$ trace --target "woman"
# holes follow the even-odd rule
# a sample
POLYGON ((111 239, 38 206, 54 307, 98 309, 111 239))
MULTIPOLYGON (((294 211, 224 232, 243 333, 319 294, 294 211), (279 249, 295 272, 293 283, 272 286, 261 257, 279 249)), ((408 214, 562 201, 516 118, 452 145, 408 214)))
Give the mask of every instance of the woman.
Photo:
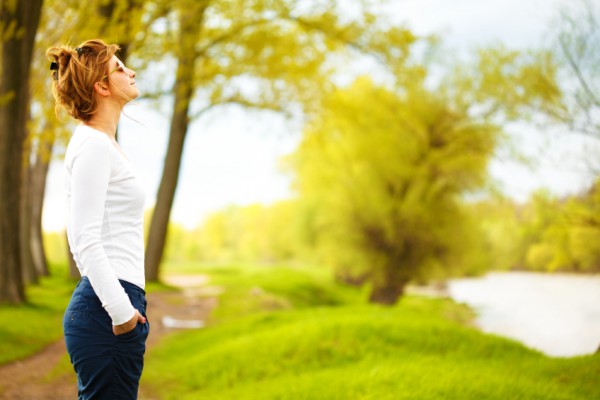
POLYGON ((139 92, 135 85, 135 72, 125 67, 115 54, 119 46, 107 44, 100 40, 90 40, 73 49, 67 46, 51 47, 46 53, 52 61, 51 67, 54 79, 53 88, 57 114, 62 108, 80 123, 75 130, 67 148, 65 159, 67 206, 68 210, 67 233, 70 249, 82 277, 74 291, 63 321, 67 350, 78 378, 79 399, 135 399, 143 367, 143 360, 149 325, 145 317, 146 302, 145 297, 143 222, 144 193, 128 162, 115 139, 119 118, 124 105, 138 96, 139 92))

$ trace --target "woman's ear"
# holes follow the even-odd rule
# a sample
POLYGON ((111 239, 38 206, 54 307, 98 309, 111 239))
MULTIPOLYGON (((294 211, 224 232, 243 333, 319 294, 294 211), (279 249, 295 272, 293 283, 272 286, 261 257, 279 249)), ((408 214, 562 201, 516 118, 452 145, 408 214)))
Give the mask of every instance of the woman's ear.
POLYGON ((110 95, 110 92, 106 84, 102 82, 97 82, 94 84, 94 88, 97 93, 102 96, 104 96, 106 97, 110 95))

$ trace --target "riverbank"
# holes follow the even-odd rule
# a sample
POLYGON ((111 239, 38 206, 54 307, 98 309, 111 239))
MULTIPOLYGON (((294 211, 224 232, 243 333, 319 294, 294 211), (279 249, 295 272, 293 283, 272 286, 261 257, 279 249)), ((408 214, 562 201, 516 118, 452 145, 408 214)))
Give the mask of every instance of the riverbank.
POLYGON ((600 373, 600 358, 592 356, 567 359, 552 359, 511 340, 484 334, 471 326, 473 314, 469 309, 448 299, 438 299, 412 295, 405 298, 396 306, 388 307, 366 304, 367 291, 361 289, 337 285, 324 270, 279 267, 263 268, 228 267, 204 268, 195 271, 208 276, 207 287, 219 289, 218 302, 206 329, 179 333, 168 338, 149 352, 143 383, 163 399, 344 399, 508 399, 581 399, 600 398, 597 377, 600 373))

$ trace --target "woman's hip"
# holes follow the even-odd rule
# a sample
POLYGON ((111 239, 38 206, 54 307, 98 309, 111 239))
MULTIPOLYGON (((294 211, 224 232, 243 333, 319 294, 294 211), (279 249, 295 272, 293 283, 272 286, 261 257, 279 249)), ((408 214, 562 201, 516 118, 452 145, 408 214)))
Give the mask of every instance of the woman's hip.
MULTIPOLYGON (((133 355, 143 355, 145 348, 145 344, 149 331, 149 323, 139 324, 131 331, 121 335, 115 336, 112 329, 112 321, 94 291, 87 277, 82 277, 73 293, 71 300, 64 314, 63 325, 68 350, 70 354, 80 348, 84 348, 86 353, 105 354, 112 351, 125 352, 135 351, 133 355)), ((135 308, 146 317, 146 305, 145 292, 137 286, 125 281, 120 281, 135 308)))

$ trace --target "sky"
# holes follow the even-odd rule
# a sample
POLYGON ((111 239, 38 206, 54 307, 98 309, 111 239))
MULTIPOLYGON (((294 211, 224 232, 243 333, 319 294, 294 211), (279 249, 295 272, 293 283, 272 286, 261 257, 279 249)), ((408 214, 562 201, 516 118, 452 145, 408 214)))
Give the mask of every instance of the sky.
MULTIPOLYGON (((293 196, 290 186, 292 177, 279 169, 280 158, 293 151, 301 139, 301 125, 296 121, 288 121, 275 113, 246 111, 236 105, 214 110, 191 125, 187 135, 177 191, 171 217, 172 221, 191 229, 199 224, 209 214, 232 204, 243 205, 258 203, 268 204, 293 196)), ((502 43, 508 48, 523 49, 543 45, 555 11, 560 4, 567 4, 569 0, 391 0, 385 8, 386 13, 418 34, 438 33, 446 47, 466 55, 475 48, 502 43)), ((507 157, 498 157, 491 162, 489 169, 493 179, 504 192, 518 201, 525 201, 532 192, 543 187, 558 195, 574 194, 588 186, 592 178, 589 168, 583 163, 584 155, 599 150, 597 144, 582 136, 557 132, 543 132, 522 124, 513 124, 507 128, 515 147, 531 158, 533 164, 528 166, 507 157)), ((169 115, 140 100, 126 107, 120 123, 119 142, 146 191, 146 207, 153 207, 168 141, 169 115)), ((65 224, 63 149, 59 148, 49 170, 43 214, 43 228, 48 231, 62 231, 65 224)))

